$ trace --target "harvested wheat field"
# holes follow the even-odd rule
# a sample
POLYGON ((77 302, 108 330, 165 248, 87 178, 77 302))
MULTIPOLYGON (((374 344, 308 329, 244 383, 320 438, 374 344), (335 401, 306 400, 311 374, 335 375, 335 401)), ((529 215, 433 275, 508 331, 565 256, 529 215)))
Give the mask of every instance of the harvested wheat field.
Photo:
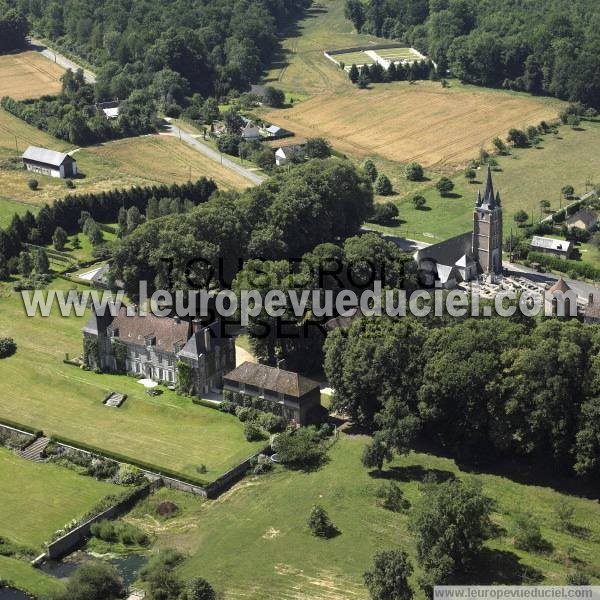
POLYGON ((17 53, 0 56, 0 97, 9 96, 18 100, 37 97, 58 93, 61 88, 60 78, 64 72, 63 68, 37 52, 31 51, 17 53))
POLYGON ((520 128, 557 117, 561 105, 560 101, 461 85, 453 81, 450 88, 443 88, 440 83, 420 82, 412 86, 406 82, 388 84, 376 84, 366 90, 359 90, 353 87, 336 94, 320 94, 291 108, 271 111, 264 117, 302 137, 322 136, 327 138, 336 149, 358 158, 373 155, 404 163, 415 160, 427 167, 457 167, 477 156, 480 147, 489 147, 492 139, 497 136, 503 137, 511 127, 520 128))

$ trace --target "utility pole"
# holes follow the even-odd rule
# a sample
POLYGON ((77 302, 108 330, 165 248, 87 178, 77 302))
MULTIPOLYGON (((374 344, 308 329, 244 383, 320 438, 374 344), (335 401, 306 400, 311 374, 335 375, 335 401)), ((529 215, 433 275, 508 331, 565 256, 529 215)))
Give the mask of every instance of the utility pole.
POLYGON ((18 143, 18 139, 16 135, 14 135, 15 139, 15 141, 16 153, 19 154, 18 143))

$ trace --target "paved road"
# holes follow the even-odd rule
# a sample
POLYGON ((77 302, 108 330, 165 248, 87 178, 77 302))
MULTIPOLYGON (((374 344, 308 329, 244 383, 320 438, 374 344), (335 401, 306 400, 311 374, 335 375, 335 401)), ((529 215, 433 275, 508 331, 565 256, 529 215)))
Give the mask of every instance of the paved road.
POLYGON ((261 184, 266 178, 232 161, 201 141, 195 137, 185 132, 175 125, 169 122, 161 134, 166 135, 171 135, 176 136, 196 150, 200 152, 209 158, 221 164, 225 167, 237 173, 254 184, 261 184))
MULTIPOLYGON (((522 265, 504 262, 504 268, 508 271, 510 275, 514 275, 526 278, 534 283, 541 284, 553 284, 561 277, 551 273, 540 273, 522 265)), ((589 283, 578 280, 574 280, 563 277, 564 281, 576 292, 579 297, 585 300, 589 299, 590 294, 594 294, 598 298, 600 298, 600 288, 589 283)))
MULTIPOLYGON (((52 61, 65 68, 74 71, 81 68, 78 64, 61 54, 49 49, 41 42, 32 38, 29 42, 29 44, 32 50, 37 51, 52 61)), ((83 69, 85 81, 88 83, 95 83, 96 77, 94 73, 87 69, 83 69)))
MULTIPOLYGON (((261 184, 266 178, 228 159, 191 135, 183 131, 174 125, 169 123, 164 133, 176 136, 189 145, 209 158, 229 169, 237 173, 254 184, 261 184)), ((76 70, 81 67, 73 61, 61 54, 49 49, 41 42, 34 39, 30 39, 30 47, 66 69, 76 70)), ((92 71, 84 69, 84 77, 87 83, 95 83, 96 77, 92 71)))

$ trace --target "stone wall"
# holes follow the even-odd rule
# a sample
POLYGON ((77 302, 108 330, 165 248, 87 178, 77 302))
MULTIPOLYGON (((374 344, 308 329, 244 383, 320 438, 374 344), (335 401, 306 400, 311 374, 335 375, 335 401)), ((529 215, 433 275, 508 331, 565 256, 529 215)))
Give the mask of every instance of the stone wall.
POLYGON ((47 557, 51 559, 58 559, 72 552, 81 545, 84 541, 90 537, 91 527, 96 522, 117 517, 131 509, 138 501, 153 493, 163 485, 163 481, 159 479, 149 483, 140 489, 137 493, 133 494, 127 498, 86 521, 63 536, 52 542, 47 545, 47 557))

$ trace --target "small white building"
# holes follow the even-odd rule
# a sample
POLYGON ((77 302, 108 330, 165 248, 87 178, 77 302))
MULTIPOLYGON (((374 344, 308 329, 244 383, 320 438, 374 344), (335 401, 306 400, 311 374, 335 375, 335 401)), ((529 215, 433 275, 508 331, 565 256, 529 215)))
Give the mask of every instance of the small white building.
POLYGON ((246 140, 260 140, 260 129, 253 121, 247 120, 244 125, 241 131, 242 138, 246 140))
POLYGON ((299 156, 302 152, 302 145, 288 145, 290 146, 279 147, 275 153, 276 165, 281 167, 291 161, 294 156, 299 156))
POLYGON ((531 243, 531 249, 537 252, 557 256, 563 259, 570 259, 573 251, 573 243, 570 241, 560 240, 538 236, 533 236, 531 243))
POLYGON ((70 155, 39 147, 29 146, 26 150, 22 157, 25 167, 29 171, 58 178, 65 178, 74 177, 77 173, 77 165, 75 160, 70 155))

